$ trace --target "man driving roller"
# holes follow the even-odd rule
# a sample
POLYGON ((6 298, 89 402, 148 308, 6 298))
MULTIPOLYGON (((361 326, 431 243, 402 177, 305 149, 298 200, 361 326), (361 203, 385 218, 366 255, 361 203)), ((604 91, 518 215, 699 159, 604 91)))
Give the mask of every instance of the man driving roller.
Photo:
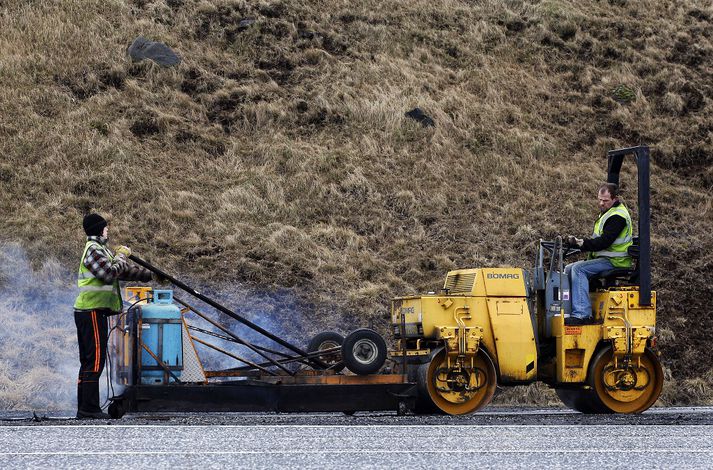
POLYGON ((565 269, 565 274, 569 277, 572 297, 572 312, 569 318, 564 319, 566 325, 578 325, 592 323, 592 308, 589 293, 589 280, 596 275, 614 268, 629 268, 632 264, 632 260, 628 253, 628 249, 632 244, 632 225, 630 213, 623 203, 619 199, 619 189, 617 185, 612 183, 606 183, 600 186, 598 193, 599 216, 594 225, 592 238, 577 238, 573 236, 568 236, 566 241, 570 246, 578 248, 589 253, 586 260, 568 264, 565 269))

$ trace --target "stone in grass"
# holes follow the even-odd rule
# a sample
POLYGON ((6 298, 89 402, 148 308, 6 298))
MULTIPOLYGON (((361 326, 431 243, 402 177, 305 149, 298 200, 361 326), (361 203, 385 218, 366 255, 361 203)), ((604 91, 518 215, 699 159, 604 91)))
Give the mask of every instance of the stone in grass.
POLYGON ((256 20, 254 17, 246 17, 242 19, 241 19, 238 25, 238 31, 244 31, 254 24, 255 24, 256 20))
POLYGON ((413 119, 420 123, 425 127, 435 127, 435 123, 433 119, 429 116, 424 113, 423 110, 417 107, 405 113, 406 117, 413 119))
POLYGON ((139 35, 127 49, 127 52, 133 62, 138 62, 147 59, 151 60, 164 67, 170 67, 179 64, 181 61, 180 57, 168 46, 160 42, 151 41, 139 35))

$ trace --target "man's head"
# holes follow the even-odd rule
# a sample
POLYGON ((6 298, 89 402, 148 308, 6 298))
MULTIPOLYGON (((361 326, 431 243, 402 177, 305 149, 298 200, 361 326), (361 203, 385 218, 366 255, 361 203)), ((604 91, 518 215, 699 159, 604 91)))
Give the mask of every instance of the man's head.
POLYGON ((618 200, 619 193, 619 189, 617 185, 612 183, 606 183, 601 185, 598 192, 598 203, 601 213, 605 212, 611 208, 618 200))
POLYGON ((107 227, 107 221, 101 216, 97 214, 93 213, 85 216, 83 220, 83 226, 85 233, 89 236, 107 236, 104 232, 107 227))

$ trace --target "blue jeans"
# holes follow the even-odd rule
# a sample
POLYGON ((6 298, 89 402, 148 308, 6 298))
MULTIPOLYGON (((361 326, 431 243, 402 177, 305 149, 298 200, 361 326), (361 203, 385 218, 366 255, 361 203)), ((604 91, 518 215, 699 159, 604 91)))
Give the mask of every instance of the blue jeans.
POLYGON ((569 264, 565 268, 565 275, 567 275, 570 281, 570 285, 572 302, 572 311, 571 316, 583 319, 592 317, 592 308, 589 293, 589 279, 595 275, 614 268, 611 263, 607 258, 597 258, 592 260, 584 260, 569 264))

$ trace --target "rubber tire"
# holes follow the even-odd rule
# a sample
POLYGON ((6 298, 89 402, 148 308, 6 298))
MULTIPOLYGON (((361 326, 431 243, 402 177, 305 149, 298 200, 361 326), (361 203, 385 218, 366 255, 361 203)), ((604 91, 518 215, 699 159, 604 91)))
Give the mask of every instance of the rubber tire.
POLYGON ((354 373, 358 375, 369 375, 378 372, 385 363, 387 355, 387 346, 385 340, 375 331, 367 328, 363 328, 354 331, 347 336, 342 344, 342 358, 347 368, 354 373), (360 341, 367 341, 376 347, 376 354, 368 364, 361 361, 354 356, 354 348, 360 341))
MULTIPOLYGON (((309 341, 306 350, 308 352, 320 351, 320 346, 326 342, 333 342, 341 347, 344 341, 344 337, 339 333, 331 331, 326 331, 317 334, 309 341)), ((345 365, 343 361, 341 361, 328 369, 338 373, 344 369, 345 365)), ((325 360, 320 357, 320 360, 324 361, 325 360)))
POLYGON ((554 390, 564 405, 573 410, 586 414, 598 414, 604 412, 597 405, 593 392, 590 390, 571 388, 557 388, 554 390))
POLYGON ((441 410, 439 409, 430 397, 426 385, 428 373, 429 363, 419 365, 416 371, 416 376, 414 380, 417 385, 417 394, 413 410, 415 414, 446 414, 441 410))

